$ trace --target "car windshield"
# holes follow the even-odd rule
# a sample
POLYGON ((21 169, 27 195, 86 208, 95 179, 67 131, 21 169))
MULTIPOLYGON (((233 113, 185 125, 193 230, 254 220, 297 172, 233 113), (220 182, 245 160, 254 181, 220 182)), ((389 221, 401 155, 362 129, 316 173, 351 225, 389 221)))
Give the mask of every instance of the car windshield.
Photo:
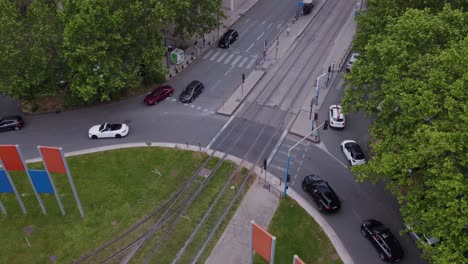
POLYGON ((111 130, 118 130, 122 128, 122 124, 111 124, 109 125, 111 130))
POLYGON ((99 130, 100 131, 101 131, 106 127, 107 123, 105 124, 100 125, 99 130))

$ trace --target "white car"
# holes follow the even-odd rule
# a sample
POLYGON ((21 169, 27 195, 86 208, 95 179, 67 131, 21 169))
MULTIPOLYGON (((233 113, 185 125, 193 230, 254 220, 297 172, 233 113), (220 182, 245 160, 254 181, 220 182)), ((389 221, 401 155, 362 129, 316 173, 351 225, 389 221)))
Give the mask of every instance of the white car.
POLYGON ((352 166, 357 165, 361 165, 366 163, 365 157, 363 152, 360 146, 355 141, 351 140, 344 140, 341 144, 341 149, 346 157, 346 158, 352 166))
POLYGON ((124 124, 115 124, 103 123, 105 124, 96 125, 90 128, 89 131, 89 138, 95 139, 100 138, 119 138, 124 137, 129 133, 129 129, 128 125, 124 124))
POLYGON ((338 128, 344 128, 345 126, 345 117, 343 113, 342 112, 342 107, 339 105, 331 105, 329 109, 329 124, 331 127, 338 128))
POLYGON ((351 71, 352 64, 357 61, 357 60, 360 55, 359 53, 352 53, 350 58, 346 66, 346 70, 349 71, 351 71))

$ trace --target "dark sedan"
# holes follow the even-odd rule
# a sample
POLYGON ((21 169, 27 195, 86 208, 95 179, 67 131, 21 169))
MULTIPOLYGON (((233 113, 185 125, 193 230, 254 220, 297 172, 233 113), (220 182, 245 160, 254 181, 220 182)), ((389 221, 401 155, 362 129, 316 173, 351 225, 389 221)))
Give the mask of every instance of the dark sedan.
POLYGON ((218 43, 218 46, 222 48, 229 48, 239 37, 239 35, 237 31, 232 29, 230 29, 225 33, 224 33, 218 43))
POLYGON ((163 85, 165 86, 160 86, 156 88, 152 91, 147 94, 144 100, 144 102, 148 105, 154 105, 163 100, 171 96, 173 96, 172 95, 174 91, 173 87, 172 87, 168 85, 163 85))
POLYGON ((320 211, 324 213, 330 213, 338 211, 341 207, 341 203, 339 199, 333 190, 326 181, 322 180, 320 176, 314 175, 310 175, 305 177, 302 183, 302 187, 305 192, 309 193, 317 204, 320 211))
POLYGON ((179 98, 180 102, 185 103, 190 103, 204 91, 204 85, 199 81, 194 80, 188 85, 180 95, 179 98))
POLYGON ((387 228, 380 222, 376 220, 372 219, 368 219, 362 223, 361 228, 361 234, 369 240, 377 250, 381 259, 388 262, 398 262, 402 259, 403 255, 403 251, 399 243, 388 228, 387 228))
POLYGON ((8 116, 6 117, 0 118, 0 131, 17 130, 21 129, 23 127, 24 123, 23 119, 19 116, 8 116))

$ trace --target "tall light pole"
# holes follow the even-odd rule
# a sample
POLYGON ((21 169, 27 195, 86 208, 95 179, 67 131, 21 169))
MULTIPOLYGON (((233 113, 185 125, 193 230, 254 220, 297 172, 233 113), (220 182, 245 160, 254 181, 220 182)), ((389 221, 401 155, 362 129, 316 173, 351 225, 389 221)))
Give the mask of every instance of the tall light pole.
POLYGON ((290 164, 290 158, 291 160, 290 154, 291 150, 292 150, 303 141, 310 136, 321 127, 325 124, 323 123, 316 128, 312 130, 309 134, 304 137, 294 145, 290 148, 288 150, 288 155, 286 167, 286 171, 284 179, 284 190, 283 195, 285 199, 287 197, 288 181, 289 168, 290 164))
POLYGON ((166 59, 167 68, 170 69, 169 53, 167 43, 167 34, 168 30, 164 29, 162 29, 162 30, 164 34, 164 45, 166 49, 165 51, 166 59))

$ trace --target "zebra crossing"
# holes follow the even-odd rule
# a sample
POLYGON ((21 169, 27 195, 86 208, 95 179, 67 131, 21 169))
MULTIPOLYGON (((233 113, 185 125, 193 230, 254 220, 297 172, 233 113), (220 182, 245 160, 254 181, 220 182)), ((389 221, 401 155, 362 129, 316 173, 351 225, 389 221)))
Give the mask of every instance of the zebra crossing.
POLYGON ((242 67, 248 69, 252 68, 256 62, 256 58, 252 55, 248 54, 244 55, 240 55, 227 51, 212 49, 202 56, 202 59, 207 60, 218 63, 221 63, 225 65, 229 65, 233 67, 237 66, 238 67, 242 67))

